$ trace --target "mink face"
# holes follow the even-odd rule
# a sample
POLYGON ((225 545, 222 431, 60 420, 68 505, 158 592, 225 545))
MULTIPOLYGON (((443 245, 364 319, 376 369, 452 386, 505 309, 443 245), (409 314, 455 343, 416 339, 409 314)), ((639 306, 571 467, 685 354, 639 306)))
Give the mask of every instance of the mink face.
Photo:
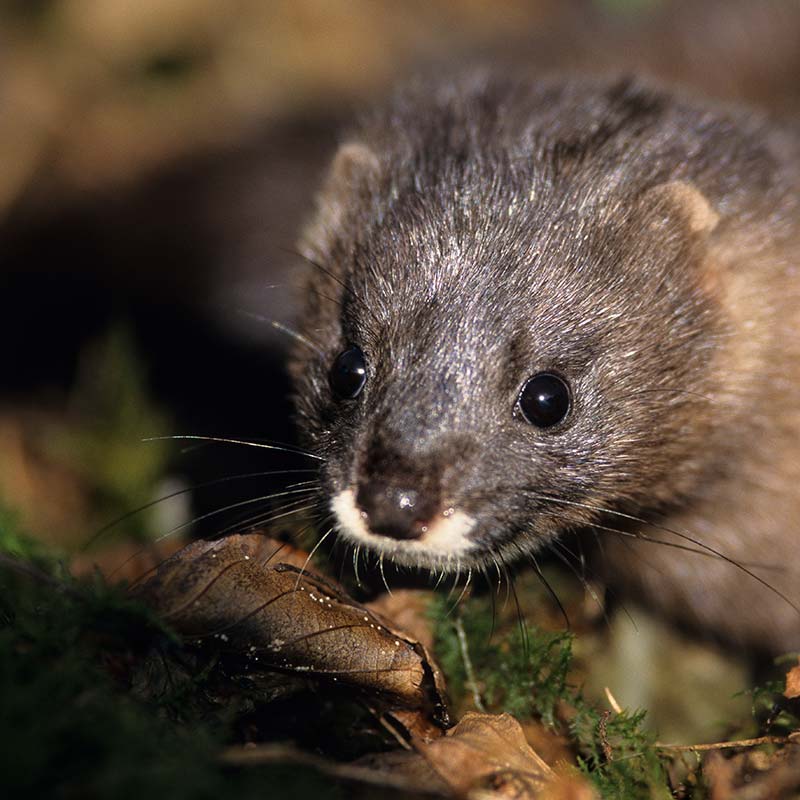
POLYGON ((517 83, 476 76, 462 82, 402 91, 389 107, 367 119, 338 154, 302 248, 316 264, 302 332, 309 344, 298 344, 291 363, 299 419, 308 444, 324 458, 323 482, 339 535, 404 564, 445 569, 480 567, 536 550, 561 531, 600 521, 608 510, 640 515, 686 503, 709 476, 724 470, 714 443, 728 421, 725 403, 713 401, 722 393, 729 321, 721 303, 714 254, 715 237, 727 226, 719 208, 737 214, 736 195, 726 183, 725 160, 732 152, 766 187, 757 137, 737 133, 732 119, 720 116, 710 134, 707 115, 660 92, 624 84, 517 83))

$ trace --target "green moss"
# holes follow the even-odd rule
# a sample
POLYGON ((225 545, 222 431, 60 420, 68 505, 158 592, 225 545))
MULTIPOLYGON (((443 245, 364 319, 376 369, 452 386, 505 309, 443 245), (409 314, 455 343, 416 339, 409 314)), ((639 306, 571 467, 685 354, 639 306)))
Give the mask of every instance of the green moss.
POLYGON ((444 598, 436 598, 431 612, 435 625, 435 650, 456 704, 464 706, 475 689, 490 713, 509 712, 521 720, 535 718, 560 731, 568 733, 578 752, 578 768, 595 784, 602 796, 616 800, 671 797, 665 767, 656 749, 654 735, 644 730, 645 711, 627 712, 606 716, 585 699, 580 690, 569 682, 573 637, 569 633, 544 631, 534 626, 521 624, 491 636, 495 609, 486 597, 474 597, 465 602, 458 618, 448 613, 450 606, 444 598), (459 640, 457 624, 462 624, 466 637, 468 656, 475 674, 469 676, 463 647, 459 640), (560 717, 561 711, 570 718, 566 725, 560 717))
POLYGON ((656 749, 654 735, 644 728, 645 710, 627 711, 607 716, 588 703, 579 693, 574 698, 575 715, 569 725, 570 732, 579 749, 578 767, 597 787, 602 797, 620 800, 646 798, 671 798, 665 765, 656 749))
POLYGON ((556 706, 567 690, 567 674, 571 661, 571 634, 563 632, 550 632, 518 626, 502 636, 493 636, 493 608, 486 597, 470 599, 467 612, 458 617, 448 614, 449 603, 438 595, 431 608, 436 624, 436 652, 447 678, 451 692, 456 699, 471 690, 456 625, 460 620, 467 638, 470 659, 478 668, 478 689, 487 707, 497 711, 505 711, 521 719, 537 716, 550 725, 554 724, 556 706))
MULTIPOLYGON (((800 729, 800 698, 788 699, 784 694, 786 682, 785 672, 797 664, 798 654, 794 653, 777 658, 774 664, 774 672, 781 677, 764 681, 746 692, 751 697, 751 712, 759 732, 766 732, 772 735, 784 736, 800 729)), ((751 736, 753 731, 748 731, 751 736)))

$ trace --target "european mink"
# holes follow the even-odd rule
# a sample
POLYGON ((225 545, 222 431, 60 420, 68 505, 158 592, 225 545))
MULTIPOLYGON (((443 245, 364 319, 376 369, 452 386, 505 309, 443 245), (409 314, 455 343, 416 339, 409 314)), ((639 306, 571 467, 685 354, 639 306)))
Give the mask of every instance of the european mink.
POLYGON ((634 80, 577 78, 537 80, 482 72, 409 84, 361 122, 338 151, 300 247, 314 264, 305 314, 291 362, 299 420, 309 445, 323 458, 322 479, 338 534, 349 543, 403 564, 439 570, 480 570, 545 549, 565 530, 599 541, 607 575, 669 616, 734 643, 774 652, 800 647, 800 159, 798 135, 745 110, 719 106, 634 80))

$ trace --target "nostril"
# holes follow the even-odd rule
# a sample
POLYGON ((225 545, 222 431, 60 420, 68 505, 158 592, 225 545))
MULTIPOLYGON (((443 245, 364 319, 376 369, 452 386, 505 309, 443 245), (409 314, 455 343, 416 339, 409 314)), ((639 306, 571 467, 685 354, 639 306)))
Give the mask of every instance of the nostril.
POLYGON ((437 511, 433 502, 426 502, 419 492, 413 489, 396 487, 386 483, 377 481, 369 481, 359 487, 356 496, 356 501, 359 508, 366 517, 370 531, 376 534, 398 539, 417 539, 427 530, 429 521, 437 511))

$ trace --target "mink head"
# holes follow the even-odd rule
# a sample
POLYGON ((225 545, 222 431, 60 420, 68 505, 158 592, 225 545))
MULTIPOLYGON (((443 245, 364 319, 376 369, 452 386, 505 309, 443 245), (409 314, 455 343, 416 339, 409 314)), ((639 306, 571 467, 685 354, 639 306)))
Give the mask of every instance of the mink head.
POLYGON ((691 493, 708 464, 703 443, 715 434, 715 377, 726 325, 717 300, 712 242, 721 221, 704 188, 714 184, 718 143, 707 141, 692 112, 659 92, 622 84, 513 84, 477 76, 465 82, 405 89, 387 108, 370 116, 338 152, 301 247, 315 264, 301 334, 291 362, 299 422, 307 443, 322 459, 323 487, 340 537, 405 564, 443 569, 480 565, 532 551, 560 531, 597 522, 604 510, 658 510, 691 493))

